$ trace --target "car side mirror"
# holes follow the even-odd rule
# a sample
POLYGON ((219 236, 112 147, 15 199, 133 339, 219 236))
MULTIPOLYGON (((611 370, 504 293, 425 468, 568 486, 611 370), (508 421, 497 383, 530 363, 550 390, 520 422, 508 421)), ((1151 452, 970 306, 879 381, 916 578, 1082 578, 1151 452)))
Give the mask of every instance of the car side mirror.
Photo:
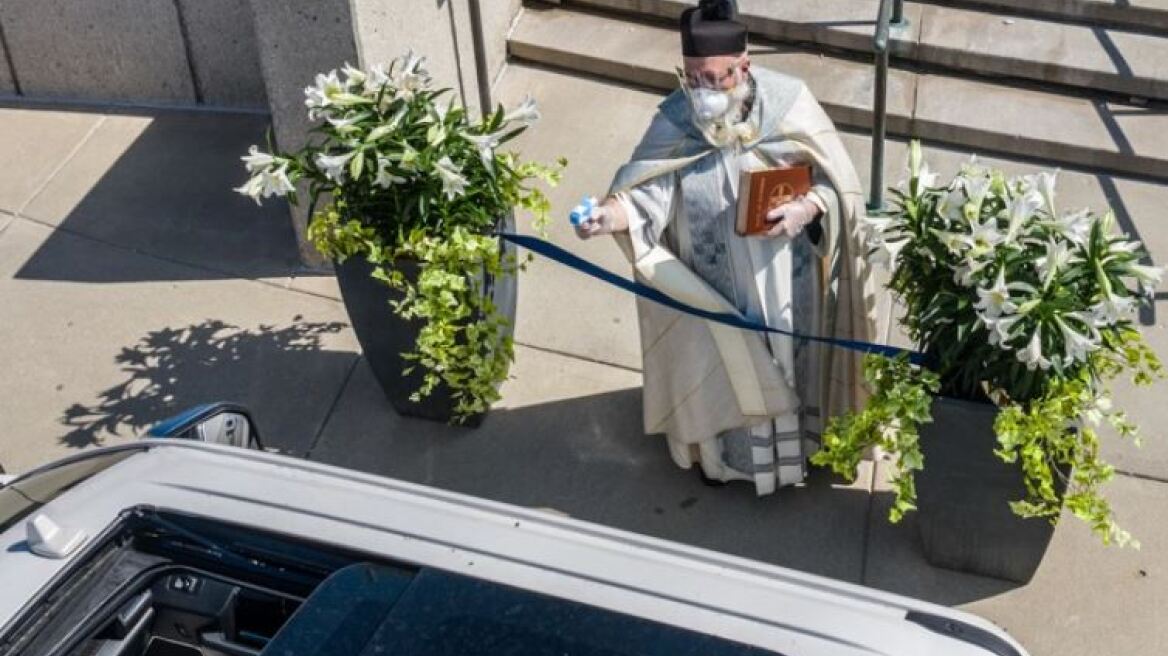
POLYGON ((147 435, 153 438, 191 439, 213 444, 218 444, 259 450, 263 449, 258 430, 249 412, 242 406, 231 403, 219 402, 195 407, 160 423, 154 426, 147 435))

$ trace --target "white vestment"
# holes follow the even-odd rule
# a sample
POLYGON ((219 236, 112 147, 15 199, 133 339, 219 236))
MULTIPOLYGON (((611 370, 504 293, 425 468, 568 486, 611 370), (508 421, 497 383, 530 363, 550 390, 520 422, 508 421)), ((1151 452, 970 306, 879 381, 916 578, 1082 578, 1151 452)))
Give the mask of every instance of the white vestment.
MULTIPOLYGON (((748 120, 754 127, 751 140, 732 147, 714 148, 692 123, 686 96, 678 91, 666 99, 630 162, 619 170, 610 191, 624 204, 630 220, 629 233, 616 236, 639 279, 672 297, 707 310, 733 313, 777 328, 810 334, 869 341, 874 330, 875 303, 857 229, 862 210, 862 190, 833 125, 800 80, 755 67, 756 96, 748 120), (739 171, 808 161, 814 168, 814 193, 826 210, 818 229, 794 238, 740 238, 733 231, 739 171)), ((644 376, 644 421, 646 433, 666 433, 673 459, 685 469, 697 462, 709 478, 753 480, 760 495, 803 480, 805 462, 830 414, 855 408, 864 400, 856 355, 789 337, 749 332, 685 315, 644 300, 638 300, 644 376)))

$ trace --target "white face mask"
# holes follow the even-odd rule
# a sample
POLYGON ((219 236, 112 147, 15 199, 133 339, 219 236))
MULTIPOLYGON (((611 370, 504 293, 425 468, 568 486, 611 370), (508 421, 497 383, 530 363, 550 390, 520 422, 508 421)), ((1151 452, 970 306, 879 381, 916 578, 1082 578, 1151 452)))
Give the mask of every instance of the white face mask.
POLYGON ((744 79, 728 91, 718 90, 704 87, 688 90, 695 117, 699 123, 711 123, 726 118, 737 121, 738 115, 750 95, 750 86, 749 81, 744 79))
POLYGON ((695 115, 700 121, 706 122, 715 120, 722 117, 729 111, 731 104, 730 94, 724 91, 705 88, 697 88, 692 91, 691 98, 695 115))

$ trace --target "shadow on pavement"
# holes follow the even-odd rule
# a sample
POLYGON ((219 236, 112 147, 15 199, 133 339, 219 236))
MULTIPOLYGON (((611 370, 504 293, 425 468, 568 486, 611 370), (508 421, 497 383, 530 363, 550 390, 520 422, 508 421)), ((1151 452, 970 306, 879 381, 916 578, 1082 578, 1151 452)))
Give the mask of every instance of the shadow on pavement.
MULTIPOLYGON (((246 177, 239 158, 250 144, 263 144, 269 120, 266 116, 161 111, 147 115, 109 115, 101 126, 23 211, 28 218, 58 226, 61 230, 195 267, 181 271, 167 270, 185 280, 209 280, 240 277, 286 277, 300 267, 296 241, 286 203, 271 199, 263 208, 233 191, 246 177)), ((115 270, 85 269, 86 277, 76 277, 74 269, 55 266, 48 254, 53 252, 55 234, 15 275, 21 279, 91 282, 121 282, 159 279, 118 277, 115 270)))
MULTIPOLYGON (((338 322, 314 323, 298 322, 285 326, 261 325, 254 329, 243 329, 214 319, 180 328, 163 328, 147 334, 136 344, 124 348, 115 358, 127 380, 98 393, 98 401, 88 404, 76 403, 64 410, 58 421, 70 429, 60 442, 76 449, 100 443, 105 436, 137 436, 158 422, 199 403, 222 400, 238 401, 250 409, 259 422, 269 445, 295 453, 304 453, 318 432, 335 396, 335 387, 322 394, 314 383, 330 372, 348 371, 357 355, 349 352, 322 350, 322 337, 343 331, 348 325, 338 322)), ((325 379, 337 379, 337 375, 326 375, 325 379)))
POLYGON ((1014 582, 980 576, 932 566, 926 561, 916 522, 916 513, 909 512, 898 524, 889 523, 887 517, 894 500, 894 493, 881 491, 874 494, 869 524, 869 546, 867 551, 864 584, 869 586, 947 606, 954 606, 1000 595, 1023 586, 1014 582))
MULTIPOLYGON (((663 438, 641 433, 641 390, 637 387, 491 411, 480 429, 462 429, 397 416, 382 395, 366 363, 361 361, 310 459, 522 506, 548 509, 587 521, 857 583, 864 581, 869 517, 878 518, 871 507, 885 503, 886 493, 869 494, 866 463, 864 476, 852 486, 824 470, 813 468, 805 485, 784 489, 768 497, 757 497, 752 484, 737 481, 716 489, 703 484, 695 471, 680 470, 671 460, 663 438)), ((915 587, 921 597, 951 604, 975 600, 1007 590, 997 582, 970 577, 972 583, 937 588, 915 587)), ((928 581, 938 575, 920 558, 918 546, 902 540, 886 544, 900 566, 897 576, 928 581)))

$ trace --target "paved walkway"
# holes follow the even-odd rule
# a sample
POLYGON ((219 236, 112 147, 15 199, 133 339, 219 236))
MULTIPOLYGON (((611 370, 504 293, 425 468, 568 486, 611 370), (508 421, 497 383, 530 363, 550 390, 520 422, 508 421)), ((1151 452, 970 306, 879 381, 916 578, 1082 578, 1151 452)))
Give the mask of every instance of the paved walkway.
MULTIPOLYGON (((360 355, 332 279, 299 270, 286 213, 279 207, 260 208, 229 190, 242 180, 237 156, 263 137, 265 118, 250 115, 0 109, 0 364, 0 462, 18 471, 84 447, 126 441, 176 410, 207 400, 233 399, 253 408, 269 442, 298 455, 519 504, 552 508, 573 516, 963 607, 1001 623, 1037 655, 1161 654, 1168 643, 1168 585, 1168 446, 1155 392, 1123 392, 1119 397, 1146 429, 1146 448, 1109 447, 1110 458, 1124 471, 1110 489, 1121 522, 1144 542, 1142 552, 1103 549, 1077 521, 1064 522, 1035 581, 1024 587, 930 568, 920 555, 911 520, 893 527, 884 520, 890 499, 879 467, 866 462, 860 479, 850 486, 817 471, 805 486, 760 499, 744 484, 714 490, 673 466, 660 439, 642 436, 635 313, 632 299, 545 262, 536 262, 521 282, 517 361, 498 408, 477 432, 398 418, 384 401, 360 355)), ((616 164, 629 152, 660 96, 531 69, 513 69, 499 94, 509 103, 531 90, 541 102, 546 120, 518 144, 532 157, 547 160, 562 153, 572 161, 566 183, 552 195, 558 217, 583 194, 602 192, 616 164)), ((1100 206, 1109 201, 1158 258, 1168 258, 1168 230, 1159 222, 1168 188, 1134 181, 1066 172, 1060 181, 1066 204, 1100 206)), ((608 240, 579 244, 558 221, 551 238, 612 269, 623 270, 619 253, 608 240)), ((1168 355, 1167 309, 1162 301, 1144 329, 1161 354, 1168 355)), ((933 165, 951 173, 965 154, 933 148, 933 165)), ((904 148, 891 143, 889 180, 896 181, 904 148)), ((867 138, 848 136, 856 161, 867 162, 867 138)), ((991 162, 1018 171, 1016 162, 991 162)))

